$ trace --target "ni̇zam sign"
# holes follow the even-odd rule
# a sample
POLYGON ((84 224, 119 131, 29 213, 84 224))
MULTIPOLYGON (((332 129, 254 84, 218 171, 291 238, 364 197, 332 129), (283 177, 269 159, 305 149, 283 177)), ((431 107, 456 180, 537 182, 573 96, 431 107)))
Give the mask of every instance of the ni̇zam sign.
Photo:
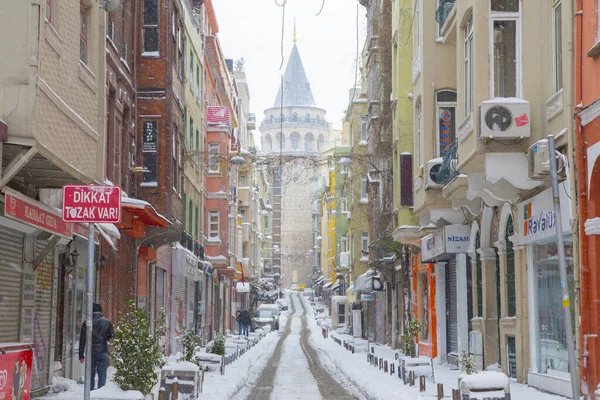
POLYGON ((116 223, 120 222, 121 212, 121 188, 113 186, 70 185, 65 185, 63 188, 63 220, 69 222, 104 223, 116 223))

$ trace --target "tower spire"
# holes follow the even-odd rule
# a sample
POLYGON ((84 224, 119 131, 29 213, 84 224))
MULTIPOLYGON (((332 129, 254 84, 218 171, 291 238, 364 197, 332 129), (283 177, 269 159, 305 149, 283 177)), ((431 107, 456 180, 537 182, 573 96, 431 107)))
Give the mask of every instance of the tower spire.
POLYGON ((296 18, 294 18, 294 25, 293 38, 293 42, 295 43, 297 42, 296 31, 296 18))

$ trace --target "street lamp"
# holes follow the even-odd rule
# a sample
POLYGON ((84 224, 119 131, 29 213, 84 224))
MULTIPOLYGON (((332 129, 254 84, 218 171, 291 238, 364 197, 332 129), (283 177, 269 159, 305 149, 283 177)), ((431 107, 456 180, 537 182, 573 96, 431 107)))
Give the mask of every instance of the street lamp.
POLYGON ((80 254, 79 253, 75 248, 74 251, 70 254, 71 258, 71 262, 73 266, 77 265, 78 258, 80 254))
POLYGON ((106 265, 107 259, 103 254, 96 262, 96 266, 98 270, 103 270, 106 265))

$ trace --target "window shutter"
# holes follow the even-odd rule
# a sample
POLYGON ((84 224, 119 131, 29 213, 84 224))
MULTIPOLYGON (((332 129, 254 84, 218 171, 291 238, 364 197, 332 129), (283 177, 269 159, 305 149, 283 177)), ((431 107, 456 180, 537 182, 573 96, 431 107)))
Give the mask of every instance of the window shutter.
POLYGON ((400 202, 401 206, 413 206, 413 163, 411 154, 406 153, 400 155, 400 202))

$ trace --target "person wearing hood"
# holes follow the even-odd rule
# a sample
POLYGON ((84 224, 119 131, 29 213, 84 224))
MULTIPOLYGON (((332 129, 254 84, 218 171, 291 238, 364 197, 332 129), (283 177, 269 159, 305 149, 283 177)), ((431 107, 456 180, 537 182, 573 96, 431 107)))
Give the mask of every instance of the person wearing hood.
MULTIPOLYGON (((98 304, 94 302, 93 307, 92 334, 92 344, 91 385, 91 389, 94 389, 96 372, 98 375, 98 389, 104 386, 106 382, 108 363, 108 341, 114 338, 114 332, 112 322, 102 315, 102 307, 98 304)), ((83 365, 85 358, 86 334, 86 321, 84 321, 81 329, 79 351, 79 360, 83 365)))

